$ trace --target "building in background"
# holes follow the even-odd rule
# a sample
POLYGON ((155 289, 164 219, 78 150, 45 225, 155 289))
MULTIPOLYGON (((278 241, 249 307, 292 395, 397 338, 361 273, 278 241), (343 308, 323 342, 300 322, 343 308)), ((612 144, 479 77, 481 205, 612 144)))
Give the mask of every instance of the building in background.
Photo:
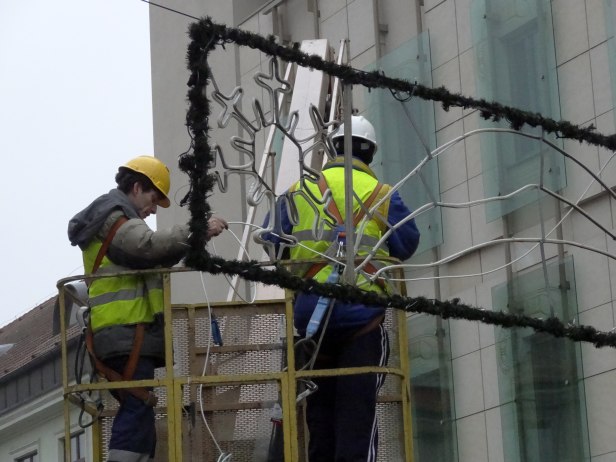
MULTIPOLYGON (((57 297, 53 297, 0 329, 0 460, 8 462, 32 462, 63 461, 65 430, 62 385, 62 367, 59 330, 55 334, 54 314, 57 297)), ((84 462, 92 460, 92 443, 90 429, 80 427, 80 408, 72 405, 71 414, 71 462, 84 462)), ((69 330, 69 355, 72 366, 80 331, 75 324, 69 330)), ((74 367, 69 367, 69 379, 74 379, 74 367)), ((81 421, 85 424, 91 420, 86 414, 81 421)))

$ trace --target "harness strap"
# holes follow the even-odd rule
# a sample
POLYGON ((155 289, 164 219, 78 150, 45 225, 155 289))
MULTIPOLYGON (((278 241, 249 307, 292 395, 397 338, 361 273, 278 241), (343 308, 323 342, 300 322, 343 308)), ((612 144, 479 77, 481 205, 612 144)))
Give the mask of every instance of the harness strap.
MULTIPOLYGON (((328 205, 327 211, 335 218, 338 224, 343 224, 344 220, 341 215, 332 194, 332 197, 328 205)), ((326 192, 329 188, 326 180, 324 175, 322 174, 319 179, 318 185, 323 198, 326 192)))
MULTIPOLYGON (((377 185, 368 198, 364 202, 363 207, 359 208, 358 212, 353 215, 353 226, 356 227, 365 215, 366 211, 370 208, 378 196, 383 187, 383 183, 378 182, 377 185)), ((337 221, 339 225, 344 224, 344 220, 342 217, 335 201, 332 196, 332 200, 328 204, 328 211, 337 221)), ((329 187, 326 179, 324 175, 321 175, 318 184, 320 191, 323 197, 329 187)))
MULTIPOLYGON (((135 338, 129 358, 122 374, 109 367, 100 360, 94 353, 93 334, 89 325, 86 332, 86 346, 94 362, 96 372, 103 376, 111 382, 118 381, 128 381, 132 379, 137 364, 145 330, 145 324, 141 323, 136 325, 135 334, 135 338)), ((134 388, 119 389, 117 391, 122 401, 126 393, 130 393, 138 399, 142 401, 147 405, 153 407, 157 404, 157 396, 151 391, 143 387, 132 387, 134 388)))
MULTIPOLYGON (((353 217, 353 225, 355 228, 363 218, 366 212, 372 205, 379 195, 380 192, 384 184, 379 182, 371 194, 366 200, 363 205, 353 217)), ((339 225, 345 224, 335 201, 332 196, 327 208, 328 212, 336 219, 339 225)), ((311 279, 322 269, 328 264, 323 262, 322 262, 313 264, 304 275, 304 279, 311 279)), ((323 197, 329 188, 325 176, 322 174, 319 179, 318 186, 323 197)), ((367 273, 371 274, 375 274, 377 270, 372 263, 368 262, 364 267, 367 273)), ((381 277, 374 282, 385 292, 386 290, 385 282, 381 277)))
POLYGON ((379 182, 376 187, 371 194, 366 200, 363 207, 360 207, 357 214, 354 215, 353 220, 353 226, 356 227, 363 218, 366 212, 372 205, 375 200, 378 196, 380 192, 383 187, 383 184, 379 182))
POLYGON ((116 221, 111 228, 98 253, 94 263, 93 268, 91 273, 94 274, 99 268, 112 240, 120 226, 129 220, 124 216, 120 216, 116 221))
MULTIPOLYGON (((110 381, 129 381, 133 378, 137 365, 145 333, 145 323, 138 323, 135 328, 135 335, 132 348, 122 374, 121 374, 104 364, 95 354, 92 328, 89 322, 86 331, 86 346, 89 353, 94 362, 95 370, 110 381)), ((116 221, 111 228, 96 257, 91 274, 94 274, 99 268, 113 238, 120 226, 129 220, 125 216, 121 216, 116 221)), ((146 405, 154 407, 157 402, 157 396, 151 391, 143 387, 135 387, 117 391, 123 401, 125 393, 129 393, 146 403, 146 405)))
MULTIPOLYGON (((306 279, 311 279, 315 277, 317 273, 329 264, 324 262, 320 262, 312 265, 304 275, 303 278, 306 279)), ((369 261, 364 267, 366 273, 370 274, 374 274, 377 272, 377 268, 369 261)), ((377 278, 374 282, 386 293, 386 284, 384 278, 377 278)))

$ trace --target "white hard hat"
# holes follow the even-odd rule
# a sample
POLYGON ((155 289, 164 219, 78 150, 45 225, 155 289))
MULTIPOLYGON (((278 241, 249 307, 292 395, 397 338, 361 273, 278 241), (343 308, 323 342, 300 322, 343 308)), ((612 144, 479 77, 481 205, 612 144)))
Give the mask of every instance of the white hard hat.
MULTIPOLYGON (((374 145, 374 152, 376 152, 378 146, 376 142, 375 130, 372 124, 363 116, 352 116, 352 137, 362 139, 368 141, 374 145)), ((337 133, 333 135, 332 140, 339 138, 344 137, 344 123, 339 126, 337 133)))

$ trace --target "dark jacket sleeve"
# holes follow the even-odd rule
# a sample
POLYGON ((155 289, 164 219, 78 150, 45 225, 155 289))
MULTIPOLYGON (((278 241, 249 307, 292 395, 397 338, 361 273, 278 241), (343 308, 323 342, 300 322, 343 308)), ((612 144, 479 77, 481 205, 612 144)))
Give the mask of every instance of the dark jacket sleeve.
MULTIPOLYGON (((390 236, 387 241, 390 255, 402 261, 409 259, 415 252, 418 246, 420 238, 420 234, 414 219, 411 219, 395 230, 390 236)), ((390 225, 394 226, 412 213, 410 209, 405 205, 397 191, 391 197, 388 215, 388 221, 390 225)))
POLYGON ((274 244, 275 246, 276 254, 278 254, 279 244, 286 240, 280 236, 291 234, 293 227, 288 215, 288 211, 282 200, 276 200, 276 205, 278 212, 279 222, 270 224, 271 218, 270 212, 268 211, 264 219, 262 227, 266 229, 271 227, 272 231, 264 233, 259 237, 274 244))

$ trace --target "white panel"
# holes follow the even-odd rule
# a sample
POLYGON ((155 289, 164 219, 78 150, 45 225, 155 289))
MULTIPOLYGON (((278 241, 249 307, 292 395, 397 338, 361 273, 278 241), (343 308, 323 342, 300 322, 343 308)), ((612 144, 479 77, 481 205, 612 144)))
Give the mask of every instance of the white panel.
POLYGON ((586 10, 588 27, 589 41, 589 46, 591 48, 604 41, 607 39, 606 28, 606 21, 604 8, 605 0, 586 0, 586 10))
POLYGON ((487 462, 488 458, 486 438, 486 425, 483 412, 457 421, 457 432, 458 440, 459 462, 487 462))
POLYGON ((585 5, 583 1, 577 0, 560 0, 552 3, 554 33, 557 61, 558 64, 564 63, 588 49, 588 37, 585 5))
POLYGON ((500 402, 498 382, 498 363, 496 351, 496 347, 493 345, 481 350, 481 361, 482 367, 481 371, 483 380, 483 386, 485 407, 490 408, 498 406, 500 402))
POLYGON ((436 68, 451 60, 458 55, 456 27, 455 6, 453 1, 448 1, 441 4, 436 8, 426 13, 424 18, 430 34, 430 43, 432 67, 436 68))
POLYGON ((590 56, 592 80, 592 87, 593 91, 596 115, 602 114, 613 108, 613 99, 610 75, 610 61, 607 43, 604 43, 590 50, 590 56))
POLYGON ((488 456, 490 462, 504 462, 505 458, 504 459, 503 439, 501 417, 500 412, 500 408, 497 408, 486 411, 486 432, 488 448, 488 456))
MULTIPOLYGON (((299 119, 295 134, 296 139, 307 138, 316 132, 309 115, 310 104, 316 106, 322 115, 328 87, 326 77, 322 72, 298 66, 294 83, 290 109, 290 113, 298 111, 299 119)), ((277 194, 283 193, 298 180, 300 176, 297 147, 288 139, 284 140, 281 161, 275 190, 277 194)), ((328 41, 323 39, 302 41, 301 50, 306 53, 319 56, 324 59, 328 59, 329 49, 328 41)), ((308 165, 312 156, 310 154, 305 161, 308 165)), ((309 140, 303 147, 309 146, 313 140, 309 140)))
POLYGON ((452 360, 454 384, 455 405, 456 417, 461 418, 482 411, 484 408, 482 379, 480 371, 481 369, 481 361, 480 352, 478 351, 468 355, 452 360))
MULTIPOLYGON (((586 342, 581 342, 584 376, 587 377, 599 374, 616 368, 616 357, 612 348, 596 348, 593 344, 586 342)), ((614 325, 614 316, 611 302, 602 306, 581 313, 579 317, 580 324, 592 326, 600 330, 610 330, 610 326, 614 325)))
POLYGON ((586 399, 591 456, 599 455, 616 451, 616 440, 614 437, 614 430, 616 427, 616 387, 613 386, 616 381, 616 371, 611 371, 585 380, 586 399))
MULTIPOLYGON (((582 249, 573 248, 570 253, 574 256, 575 272, 575 280, 578 304, 578 311, 581 312, 606 303, 611 300, 608 258, 602 255, 582 249)), ((580 242, 584 242, 590 246, 597 248, 604 251, 607 249, 605 236, 601 236, 589 241, 579 238, 575 238, 580 242)), ((591 210, 591 212, 598 212, 605 207, 597 207, 597 211, 591 210)))
POLYGON ((586 52, 559 66, 558 73, 562 118, 570 121, 575 124, 581 124, 587 122, 595 116, 592 89, 592 82, 590 72, 590 62, 589 53, 586 52))

